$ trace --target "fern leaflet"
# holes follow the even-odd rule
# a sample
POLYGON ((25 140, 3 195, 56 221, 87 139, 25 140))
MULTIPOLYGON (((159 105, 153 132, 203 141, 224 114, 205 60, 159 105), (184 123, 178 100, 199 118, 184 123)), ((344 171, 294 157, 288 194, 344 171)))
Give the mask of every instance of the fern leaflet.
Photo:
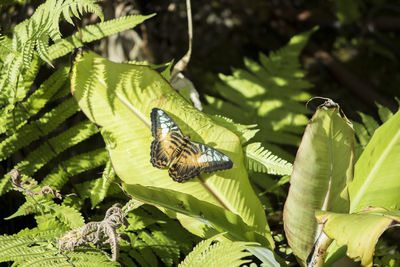
POLYGON ((28 175, 32 175, 39 169, 46 164, 60 153, 69 148, 88 138, 94 134, 95 134, 99 131, 94 124, 87 120, 79 123, 75 125, 58 135, 49 139, 43 144, 39 147, 27 155, 25 159, 16 165, 14 168, 23 171, 24 174, 28 175))
POLYGON ((49 47, 49 52, 51 60, 56 59, 69 53, 75 48, 79 47, 86 43, 101 39, 106 36, 114 34, 119 32, 125 30, 132 28, 154 15, 143 16, 141 15, 132 15, 124 17, 103 22, 93 25, 89 25, 81 29, 81 33, 76 33, 66 38, 56 41, 55 44, 49 47), (82 34, 82 40, 80 34, 82 34))
POLYGON ((27 195, 26 202, 22 205, 19 208, 14 214, 4 219, 8 220, 20 216, 30 214, 42 214, 47 213, 52 214, 53 218, 58 218, 61 222, 67 226, 72 229, 82 226, 84 222, 83 218, 79 212, 73 208, 66 206, 57 204, 47 196, 39 196, 33 198, 27 195))
POLYGON ((50 65, 52 65, 49 50, 49 40, 56 41, 62 38, 59 29, 59 21, 62 15, 64 16, 67 21, 71 22, 71 14, 78 16, 86 11, 95 12, 103 21, 103 16, 98 5, 95 4, 98 0, 81 0, 77 1, 71 0, 48 0, 38 7, 30 18, 17 25, 14 29, 12 42, 2 41, 1 49, 10 49, 11 53, 8 54, 1 67, 1 74, 0 81, 6 81, 6 86, 2 86, 2 99, 13 95, 14 101, 9 102, 20 101, 26 94, 28 88, 20 92, 16 92, 18 88, 22 88, 18 84, 18 77, 27 69, 29 69, 32 61, 35 56, 35 46, 38 56, 50 65), (9 48, 6 44, 10 44, 9 48))
POLYGON ((106 164, 108 158, 108 154, 103 147, 83 154, 81 154, 73 157, 65 161, 60 163, 58 167, 54 168, 52 172, 45 177, 41 183, 42 186, 46 185, 50 185, 53 189, 57 189, 62 187, 66 183, 68 179, 72 176, 93 168, 106 164))
POLYGON ((184 260, 178 266, 219 266, 223 265, 230 266, 240 266, 243 264, 250 262, 251 261, 242 259, 252 254, 247 251, 244 251, 245 249, 246 242, 234 242, 224 239, 221 241, 217 242, 214 241, 221 235, 218 235, 202 241, 194 248, 192 252, 188 254, 184 260), (211 243, 215 242, 214 244, 211 243))
POLYGON ((375 131, 379 126, 379 124, 372 116, 365 114, 361 112, 358 112, 361 117, 363 123, 368 132, 368 133, 371 137, 375 131))
POLYGON ((0 143, 0 152, 1 150, 0 160, 3 160, 8 157, 17 150, 29 144, 33 141, 38 139, 42 136, 48 133, 53 130, 61 123, 66 119, 78 111, 78 107, 74 99, 70 98, 62 103, 52 110, 47 113, 41 118, 29 124, 25 125, 18 130, 15 134, 7 138, 0 143))
POLYGON ((386 107, 378 103, 376 103, 376 104, 378 108, 378 112, 380 119, 382 122, 383 123, 390 119, 393 115, 393 113, 386 107))
POLYGON ((248 169, 252 171, 278 175, 291 175, 292 169, 292 164, 284 160, 273 154, 269 151, 263 148, 260 143, 253 143, 246 146, 244 150, 245 150, 246 161, 248 169))
POLYGON ((106 197, 107 193, 108 190, 110 186, 116 178, 116 175, 113 168, 110 160, 109 160, 106 165, 104 169, 102 177, 100 179, 96 179, 92 186, 91 190, 89 191, 90 195, 90 199, 92 204, 92 208, 93 208, 98 204, 106 197))

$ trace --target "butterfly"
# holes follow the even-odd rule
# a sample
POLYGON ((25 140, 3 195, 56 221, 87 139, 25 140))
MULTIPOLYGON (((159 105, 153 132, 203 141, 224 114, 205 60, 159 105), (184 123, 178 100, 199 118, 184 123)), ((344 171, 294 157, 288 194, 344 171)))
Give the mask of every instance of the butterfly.
POLYGON ((184 136, 182 132, 173 120, 165 111, 157 108, 153 108, 150 115, 152 125, 151 129, 154 139, 151 144, 150 161, 154 167, 162 169, 168 167, 169 176, 176 182, 182 182, 197 176, 202 172, 209 173, 232 168, 233 164, 230 158, 223 153, 211 147, 201 143, 190 141, 190 136, 184 136))

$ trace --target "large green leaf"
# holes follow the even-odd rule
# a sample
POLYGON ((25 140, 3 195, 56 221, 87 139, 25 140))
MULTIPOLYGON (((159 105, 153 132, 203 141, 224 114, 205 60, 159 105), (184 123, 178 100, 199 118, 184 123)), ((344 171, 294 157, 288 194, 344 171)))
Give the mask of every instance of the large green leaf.
POLYGON ((323 210, 339 212, 348 212, 349 207, 347 189, 346 184, 353 176, 353 151, 354 135, 352 127, 341 117, 337 108, 331 108, 321 107, 314 115, 307 126, 293 166, 293 171, 290 179, 291 184, 284 209, 284 221, 285 231, 289 244, 301 263, 305 265, 306 259, 312 248, 316 238, 321 231, 314 216, 315 210, 323 210))
POLYGON ((357 162, 355 168, 354 181, 349 185, 350 203, 350 213, 359 211, 370 206, 379 207, 383 207, 389 209, 398 209, 400 206, 400 196, 399 198, 400 185, 400 112, 398 112, 375 131, 373 136, 357 162))
POLYGON ((324 224, 324 232, 331 238, 336 240, 338 246, 347 245, 347 255, 352 258, 360 257, 362 266, 371 266, 374 252, 374 249, 378 239, 387 228, 395 225, 399 225, 400 221, 400 212, 398 211, 391 212, 381 208, 370 208, 365 211, 352 214, 344 214, 320 211, 316 211, 316 216, 319 222, 324 224))
MULTIPOLYGON (((76 57, 71 77, 71 89, 81 108, 88 117, 100 127, 114 168, 118 176, 127 184, 139 184, 143 186, 152 186, 189 194, 198 199, 221 207, 240 216, 244 222, 269 239, 271 248, 273 243, 269 230, 264 211, 248 180, 243 158, 242 147, 238 136, 217 124, 207 116, 194 108, 174 91, 167 81, 155 71, 146 66, 114 63, 91 52, 76 57), (155 107, 163 109, 170 115, 182 130, 185 135, 190 134, 192 139, 212 146, 228 155, 234 163, 233 169, 207 174, 202 174, 197 178, 181 183, 174 182, 168 175, 168 171, 154 168, 150 162, 150 146, 152 139, 150 127, 150 111, 155 107)), ((188 229, 198 233, 200 229, 188 229)))
POLYGON ((192 217, 199 221, 205 222, 208 225, 213 227, 207 230, 215 234, 212 228, 222 232, 226 231, 226 237, 233 241, 256 241, 264 245, 268 245, 268 241, 262 236, 256 233, 254 228, 244 223, 241 217, 218 206, 205 201, 201 201, 190 195, 170 190, 149 186, 145 187, 137 184, 136 185, 130 184, 132 185, 125 185, 124 188, 127 192, 132 194, 134 198, 146 203, 154 204, 154 205, 192 217))

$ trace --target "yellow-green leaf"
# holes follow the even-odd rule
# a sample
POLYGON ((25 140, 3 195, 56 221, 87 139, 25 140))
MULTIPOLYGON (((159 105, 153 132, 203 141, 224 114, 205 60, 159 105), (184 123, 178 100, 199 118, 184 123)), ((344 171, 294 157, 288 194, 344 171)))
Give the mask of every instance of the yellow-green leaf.
MULTIPOLYGON (((115 171, 120 178, 128 185, 138 184, 144 186, 149 186, 172 190, 191 195, 199 200, 218 206, 241 217, 245 223, 266 237, 269 241, 269 246, 274 247, 264 211, 248 180, 243 158, 242 147, 238 136, 214 122, 211 118, 197 110, 180 96, 161 75, 147 66, 139 65, 114 63, 91 52, 86 52, 76 57, 71 76, 71 90, 84 113, 94 122, 101 127, 101 131, 115 171), (161 170, 153 167, 150 162, 150 145, 153 139, 151 132, 150 111, 155 107, 162 109, 170 115, 181 129, 185 135, 190 135, 192 140, 210 145, 223 152, 230 157, 234 164, 232 169, 208 174, 201 174, 199 178, 192 179, 183 183, 174 182, 169 176, 167 170, 161 170)), ((188 229, 198 233, 198 229, 188 229)))
POLYGON ((400 197, 399 197, 400 183, 400 112, 397 113, 376 130, 370 141, 358 160, 355 166, 354 181, 349 185, 350 203, 350 212, 353 213, 364 209, 370 206, 379 207, 383 207, 389 209, 398 209, 400 206, 400 197))
POLYGON ((391 212, 381 208, 370 208, 365 211, 353 214, 347 214, 319 211, 316 212, 316 216, 319 222, 324 224, 324 232, 331 238, 336 240, 338 246, 347 246, 347 255, 352 258, 360 257, 362 266, 372 266, 372 261, 376 243, 378 239, 381 235, 388 227, 400 224, 400 211, 391 212))
POLYGON ((346 183, 353 178, 353 151, 354 135, 353 130, 346 120, 341 117, 337 108, 322 108, 318 109, 308 124, 302 139, 294 164, 290 182, 291 184, 284 209, 284 224, 286 236, 294 254, 300 259, 301 263, 305 264, 307 257, 313 246, 316 238, 321 231, 314 216, 315 210, 324 210, 340 212, 347 212, 349 207, 346 183))

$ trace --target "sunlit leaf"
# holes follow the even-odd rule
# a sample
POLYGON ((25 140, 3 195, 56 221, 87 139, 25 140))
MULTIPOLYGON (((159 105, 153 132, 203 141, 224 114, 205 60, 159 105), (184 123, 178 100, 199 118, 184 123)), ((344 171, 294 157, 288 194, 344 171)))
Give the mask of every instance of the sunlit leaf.
POLYGON ((349 204, 346 184, 353 176, 353 157, 354 135, 352 127, 341 117, 337 108, 328 109, 324 107, 317 110, 307 126, 293 166, 293 170, 290 181, 291 185, 284 209, 284 223, 286 236, 294 254, 304 263, 314 244, 316 237, 321 233, 314 215, 315 210, 325 210, 339 212, 348 212, 349 204))
POLYGON ((362 210, 370 206, 379 207, 383 207, 389 209, 396 209, 400 207, 400 200, 399 196, 400 184, 400 164, 400 112, 397 112, 394 116, 376 130, 373 136, 357 162, 355 166, 354 181, 349 185, 350 203, 350 212, 356 212, 362 210))
POLYGON ((331 238, 336 240, 338 246, 347 246, 347 255, 352 258, 360 257, 362 266, 372 266, 372 261, 376 243, 381 234, 389 227, 400 224, 400 211, 391 212, 381 208, 370 208, 365 211, 353 214, 346 214, 329 212, 317 211, 316 214, 318 221, 324 225, 324 232, 331 238))
POLYGON ((100 127, 114 168, 118 176, 126 183, 132 185, 152 186, 189 194, 198 199, 223 208, 240 216, 243 221, 270 240, 270 247, 273 243, 263 209, 248 180, 244 164, 241 144, 238 136, 217 124, 210 118, 193 107, 171 88, 167 81, 158 73, 147 66, 115 63, 90 52, 77 56, 71 77, 71 85, 72 91, 80 107, 88 117, 100 127), (184 135, 190 135, 193 140, 210 145, 223 152, 231 158, 234 163, 233 169, 206 174, 201 174, 199 178, 192 179, 183 183, 174 182, 168 175, 168 171, 155 168, 150 164, 150 145, 153 139, 150 128, 150 112, 155 106, 167 112, 182 130, 184 135))

